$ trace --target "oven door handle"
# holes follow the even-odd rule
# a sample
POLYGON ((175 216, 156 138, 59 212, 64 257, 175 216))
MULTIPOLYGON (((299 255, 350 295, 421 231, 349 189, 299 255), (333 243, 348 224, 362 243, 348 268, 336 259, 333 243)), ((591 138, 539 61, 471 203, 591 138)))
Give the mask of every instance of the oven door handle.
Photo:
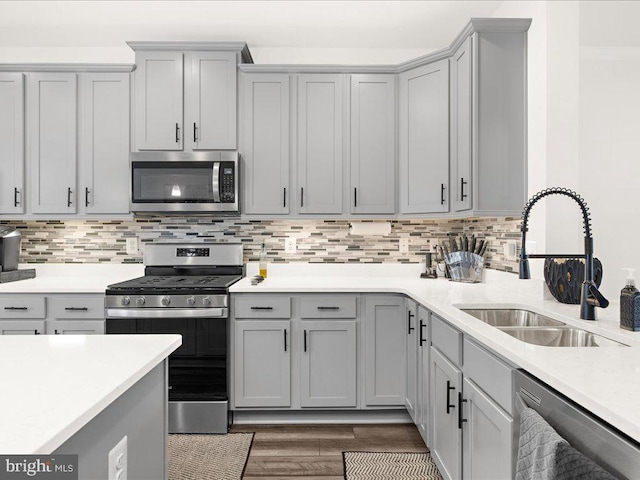
POLYGON ((193 309, 163 308, 159 309, 153 308, 149 308, 135 309, 132 308, 128 309, 106 309, 105 313, 107 319, 125 318, 224 318, 228 317, 228 313, 227 308, 205 308, 193 309))

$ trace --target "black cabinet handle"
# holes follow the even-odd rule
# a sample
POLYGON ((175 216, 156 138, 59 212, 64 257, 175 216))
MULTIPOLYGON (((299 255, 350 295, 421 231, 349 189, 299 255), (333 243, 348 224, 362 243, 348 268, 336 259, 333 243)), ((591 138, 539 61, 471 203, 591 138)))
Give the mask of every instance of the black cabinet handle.
POLYGON ((467 196, 464 192, 464 186, 469 182, 465 182, 463 177, 461 177, 461 201, 464 201, 465 197, 466 199, 468 195, 467 196))
POLYGON ((357 187, 354 187, 354 207, 357 207, 357 187))
POLYGON ((54 332, 55 335, 58 335, 59 334, 57 329, 55 329, 54 332))
POLYGON ((4 310, 16 311, 27 311, 28 309, 28 307, 4 307, 4 310))
POLYGON ((463 424, 464 423, 468 420, 463 418, 462 403, 466 403, 468 401, 462 397, 462 392, 458 392, 458 428, 462 430, 463 424))
POLYGON ((455 390, 455 386, 451 386, 451 382, 447 380, 446 404, 446 413, 449 414, 451 409, 456 407, 452 404, 450 402, 450 392, 451 390, 455 390))
POLYGON ((414 315, 409 309, 408 314, 408 334, 410 335, 413 330, 415 330, 415 328, 413 327, 411 327, 411 319, 414 315))
POLYGON ((67 206, 70 207, 72 203, 71 200, 72 191, 71 187, 68 187, 67 198, 67 206))
POLYGON ((86 307, 65 307, 65 310, 68 311, 88 311, 88 308, 86 307))
POLYGON ((178 143, 179 143, 180 139, 180 128, 178 123, 176 123, 175 126, 175 142, 178 143))
POLYGON ((273 310, 273 307, 269 306, 265 307, 256 306, 252 306, 251 309, 252 310, 273 310))
POLYGON ((36 328, 34 331, 35 336, 36 335, 40 335, 40 333, 36 328))
POLYGON ((198 128, 196 123, 194 121, 193 128, 193 140, 195 144, 197 141, 197 130, 198 128))
POLYGON ((441 205, 444 205, 445 201, 444 193, 445 191, 445 186, 443 182, 441 185, 441 205))
POLYGON ((286 207, 287 195, 287 190, 285 186, 283 189, 283 207, 286 207))
POLYGON ((336 306, 319 306, 318 305, 317 310, 325 311, 329 310, 330 311, 335 311, 340 309, 340 307, 336 306))
POLYGON ((301 187, 301 207, 304 207, 304 187, 301 187))
POLYGON ((287 330, 285 329, 283 330, 284 334, 284 350, 286 353, 287 349, 287 330))
POLYGON ((19 191, 17 187, 15 187, 14 190, 14 207, 16 207, 19 205, 18 198, 19 191))
POLYGON ((85 187, 85 206, 88 207, 89 205, 89 188, 87 187, 85 187))
POLYGON ((307 352, 307 330, 304 330, 303 345, 304 343, 304 352, 307 352))
POLYGON ((419 346, 422 347, 423 343, 427 340, 423 337, 423 333, 425 326, 426 328, 426 323, 423 322, 423 319, 420 319, 420 331, 419 346))

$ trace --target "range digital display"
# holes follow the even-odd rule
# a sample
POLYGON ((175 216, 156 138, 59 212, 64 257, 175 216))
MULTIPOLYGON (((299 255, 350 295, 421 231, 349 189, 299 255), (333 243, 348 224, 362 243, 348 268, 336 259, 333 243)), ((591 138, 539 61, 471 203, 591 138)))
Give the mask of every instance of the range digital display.
POLYGON ((210 257, 210 248, 177 248, 176 257, 210 257))

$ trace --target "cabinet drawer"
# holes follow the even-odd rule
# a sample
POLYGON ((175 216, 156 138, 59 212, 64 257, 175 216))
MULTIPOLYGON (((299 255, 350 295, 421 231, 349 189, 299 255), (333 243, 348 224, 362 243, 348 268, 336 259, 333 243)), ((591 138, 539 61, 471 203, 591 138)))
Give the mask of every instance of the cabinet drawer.
POLYGON ((45 302, 45 297, 39 296, 8 296, 0 298, 0 318, 11 319, 17 319, 21 318, 32 319, 43 319, 46 317, 45 302))
POLYGON ((462 366, 462 333, 448 324, 437 316, 432 314, 432 345, 442 353, 451 361, 458 366, 462 366))
POLYGON ((464 343, 464 352, 465 362, 464 375, 476 384, 507 412, 513 415, 512 407, 513 377, 513 369, 496 357, 481 347, 465 338, 464 343))
POLYGON ((250 296, 236 297, 234 302, 235 312, 235 318, 290 318, 291 314, 291 297, 283 297, 263 295, 252 295, 250 296))
POLYGON ((314 296, 302 297, 300 303, 301 318, 356 318, 357 310, 356 304, 357 302, 357 296, 322 295, 320 296, 314 296))
POLYGON ((67 335, 71 334, 80 335, 84 335, 105 334, 105 320, 56 320, 51 323, 49 334, 62 335, 67 335))
POLYGON ((97 296, 95 297, 49 297, 51 314, 54 318, 61 319, 72 319, 76 318, 83 319, 104 319, 104 296, 97 296))
POLYGON ((0 323, 0 335, 40 335, 45 333, 45 320, 2 320, 0 323))

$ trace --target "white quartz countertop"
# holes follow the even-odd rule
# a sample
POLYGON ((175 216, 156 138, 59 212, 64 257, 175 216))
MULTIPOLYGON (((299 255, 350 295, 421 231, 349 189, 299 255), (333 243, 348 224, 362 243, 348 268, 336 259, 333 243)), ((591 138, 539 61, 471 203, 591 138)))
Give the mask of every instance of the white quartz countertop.
POLYGON ((229 288, 232 293, 395 293, 407 295, 515 365, 527 371, 640 443, 640 332, 630 332, 619 328, 619 303, 612 301, 608 309, 597 309, 598 321, 579 320, 579 305, 566 305, 544 298, 544 282, 540 280, 519 280, 516 275, 488 270, 484 283, 474 284, 457 283, 442 279, 419 279, 423 266, 399 265, 269 265, 269 277, 259 285, 252 286, 249 278, 256 273, 254 264, 248 264, 246 277, 229 288), (522 307, 545 314, 566 323, 623 343, 630 347, 545 347, 524 343, 461 311, 458 307, 478 307, 483 306, 522 307))
POLYGON ((20 264, 18 270, 36 268, 36 278, 4 283, 0 283, 0 294, 7 293, 19 294, 40 293, 104 293, 108 285, 139 277, 144 275, 144 266, 140 264, 20 264))
POLYGON ((181 335, 92 335, 82 336, 43 335, 39 336, 0 336, 0 453, 5 454, 50 454, 181 345, 181 335))

